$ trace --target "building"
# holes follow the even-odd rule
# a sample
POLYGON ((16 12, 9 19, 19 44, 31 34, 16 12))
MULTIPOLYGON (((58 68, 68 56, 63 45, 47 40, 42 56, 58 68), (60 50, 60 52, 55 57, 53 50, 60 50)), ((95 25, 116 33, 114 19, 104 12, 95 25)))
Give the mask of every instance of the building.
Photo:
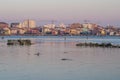
POLYGON ((3 35, 10 35, 11 33, 10 29, 8 28, 3 28, 3 35))
POLYGON ((99 26, 97 24, 89 23, 85 23, 81 25, 84 27, 82 28, 87 28, 91 30, 95 30, 93 29, 99 26))
POLYGON ((4 22, 0 22, 0 35, 10 35, 11 33, 10 34, 9 24, 4 22))
POLYGON ((77 30, 75 29, 70 29, 70 35, 77 35, 77 30))
POLYGON ((22 29, 23 27, 32 28, 36 28, 36 22, 33 20, 28 20, 30 19, 26 20, 22 23, 21 27, 22 25, 22 29))
POLYGON ((70 25, 70 35, 80 35, 81 29, 82 29, 82 25, 79 23, 74 23, 70 25))
POLYGON ((48 25, 44 25, 43 28, 43 33, 46 34, 51 34, 53 32, 51 31, 55 29, 55 24, 46 24, 48 25))
POLYGON ((101 35, 106 35, 106 33, 104 29, 101 30, 101 35))
POLYGON ((48 24, 43 26, 46 28, 53 29, 55 28, 55 24, 48 24))
POLYGON ((46 34, 47 33, 51 33, 52 31, 52 29, 50 28, 44 27, 43 29, 43 33, 46 34))
POLYGON ((16 35, 18 30, 18 28, 17 27, 14 27, 10 28, 10 30, 12 35, 16 35))
POLYGON ((74 23, 70 25, 70 28, 74 29, 78 28, 82 28, 82 25, 79 23, 74 23))
POLYGON ((10 27, 13 28, 19 28, 20 24, 21 23, 11 23, 10 27))
POLYGON ((66 25, 62 23, 58 25, 60 26, 58 27, 62 28, 66 28, 66 25))
POLYGON ((0 22, 0 28, 5 28, 9 27, 9 24, 4 22, 0 22))

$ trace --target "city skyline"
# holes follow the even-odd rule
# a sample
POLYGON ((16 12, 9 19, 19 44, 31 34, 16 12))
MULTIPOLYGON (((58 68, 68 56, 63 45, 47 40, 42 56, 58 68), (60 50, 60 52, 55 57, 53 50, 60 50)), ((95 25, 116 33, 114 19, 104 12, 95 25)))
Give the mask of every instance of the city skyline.
POLYGON ((9 23, 10 22, 16 22, 14 21, 20 22, 26 19, 34 19, 37 23, 39 25, 45 23, 50 23, 50 21, 55 20, 59 22, 63 22, 67 24, 75 22, 84 22, 84 20, 89 20, 89 22, 96 23, 101 25, 105 25, 109 24, 111 25, 120 26, 120 22, 119 24, 120 19, 119 15, 120 11, 119 12, 120 6, 119 4, 120 2, 119 0, 106 0, 102 1, 98 0, 72 0, 68 1, 60 0, 49 0, 51 1, 46 0, 42 1, 38 0, 2 0, 4 1, 0 1, 0 11, 1 9, 0 17, 0 21, 4 21, 9 23))

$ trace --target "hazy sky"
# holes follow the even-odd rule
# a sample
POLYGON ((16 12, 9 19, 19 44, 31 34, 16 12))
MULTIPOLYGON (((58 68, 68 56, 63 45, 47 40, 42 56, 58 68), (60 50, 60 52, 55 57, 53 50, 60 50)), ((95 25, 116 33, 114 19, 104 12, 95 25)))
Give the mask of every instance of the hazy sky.
POLYGON ((34 19, 39 23, 41 23, 47 20, 56 20, 60 22, 64 22, 68 23, 73 22, 83 22, 85 20, 89 20, 91 22, 100 24, 104 25, 104 24, 108 25, 107 24, 119 25, 120 27, 120 0, 0 0, 0 21, 20 21, 26 19, 34 19))

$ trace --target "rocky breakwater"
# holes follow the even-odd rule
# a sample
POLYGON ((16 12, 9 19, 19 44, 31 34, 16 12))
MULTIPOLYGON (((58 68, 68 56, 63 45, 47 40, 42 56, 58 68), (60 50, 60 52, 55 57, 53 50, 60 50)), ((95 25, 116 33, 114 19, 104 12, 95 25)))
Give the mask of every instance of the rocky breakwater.
POLYGON ((31 44, 31 40, 26 39, 26 40, 17 39, 19 40, 9 40, 7 41, 7 45, 31 45, 32 43, 31 44))
POLYGON ((102 47, 105 48, 103 47, 110 48, 120 48, 120 45, 114 45, 111 43, 79 43, 77 44, 76 45, 76 46, 80 46, 91 47, 102 47))

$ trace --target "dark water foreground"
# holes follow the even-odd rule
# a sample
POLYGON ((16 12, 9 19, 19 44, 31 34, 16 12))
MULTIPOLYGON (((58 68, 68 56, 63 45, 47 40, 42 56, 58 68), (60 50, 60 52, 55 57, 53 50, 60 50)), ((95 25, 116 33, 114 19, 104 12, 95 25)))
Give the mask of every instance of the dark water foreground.
POLYGON ((120 49, 118 48, 108 48, 82 47, 77 47, 75 44, 78 42, 48 42, 50 41, 43 42, 43 41, 30 46, 7 46, 5 41, 1 41, 3 42, 0 42, 0 80, 120 80, 120 49), (39 53, 39 55, 35 55, 38 53, 39 53))

